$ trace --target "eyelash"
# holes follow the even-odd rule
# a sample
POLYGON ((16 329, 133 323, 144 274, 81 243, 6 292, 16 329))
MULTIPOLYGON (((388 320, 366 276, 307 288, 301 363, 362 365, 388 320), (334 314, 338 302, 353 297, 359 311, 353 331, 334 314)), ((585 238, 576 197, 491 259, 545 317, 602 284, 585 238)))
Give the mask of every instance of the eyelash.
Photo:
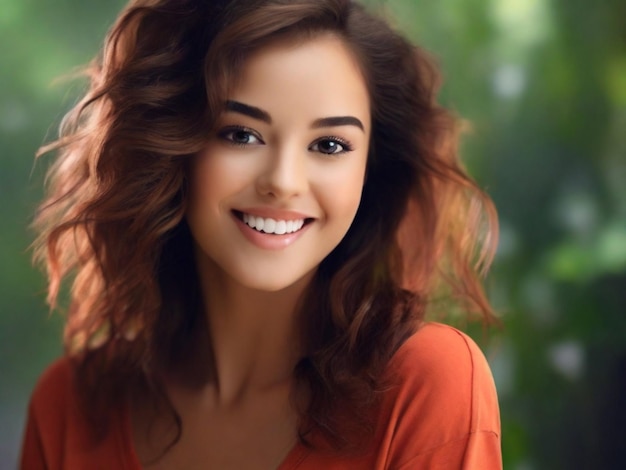
MULTIPOLYGON (((232 134, 239 132, 247 134, 257 140, 262 144, 266 144, 255 131, 249 128, 242 126, 230 126, 218 132, 218 136, 222 139, 226 141, 231 145, 239 147, 244 147, 250 145, 255 145, 255 143, 233 141, 232 134)), ((353 147, 351 143, 345 139, 337 136, 325 136, 315 140, 309 147, 309 150, 323 142, 333 142, 341 146, 342 150, 335 152, 327 153, 319 150, 315 150, 325 156, 336 156, 353 151, 353 147)))
POLYGON ((258 136, 256 132, 249 128, 241 126, 230 126, 220 131, 218 135, 220 138, 226 141, 231 145, 239 147, 244 147, 248 145, 255 145, 250 143, 244 142, 238 142, 227 136, 239 132, 247 134, 252 137, 256 139, 261 143, 264 144, 264 141, 258 136))
POLYGON ((329 156, 337 156, 352 151, 353 147, 351 143, 344 139, 336 136, 327 136, 320 138, 313 142, 309 149, 314 146, 319 144, 321 142, 333 142, 339 144, 342 148, 342 150, 337 152, 332 153, 320 152, 324 155, 329 156))

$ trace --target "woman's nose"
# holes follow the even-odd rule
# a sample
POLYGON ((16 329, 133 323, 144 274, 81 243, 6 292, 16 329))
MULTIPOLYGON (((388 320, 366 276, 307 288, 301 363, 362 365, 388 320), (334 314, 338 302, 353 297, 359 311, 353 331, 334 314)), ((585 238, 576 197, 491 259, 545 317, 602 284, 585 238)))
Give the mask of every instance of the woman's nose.
POLYGON ((306 150, 290 149, 286 148, 275 152, 274 154, 268 156, 266 164, 257 179, 257 189, 258 193, 264 196, 269 196, 278 199, 285 199, 302 194, 307 191, 308 187, 307 160, 306 150))

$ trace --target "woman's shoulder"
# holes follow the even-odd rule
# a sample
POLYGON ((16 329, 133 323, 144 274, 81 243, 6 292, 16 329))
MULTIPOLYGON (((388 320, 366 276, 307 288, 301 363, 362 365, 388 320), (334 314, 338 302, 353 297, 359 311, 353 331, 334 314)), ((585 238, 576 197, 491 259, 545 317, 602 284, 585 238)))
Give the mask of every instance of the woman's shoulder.
POLYGON ((64 461, 62 455, 67 442, 66 433, 71 421, 76 400, 73 383, 73 368, 71 360, 66 356, 52 363, 41 375, 31 395, 23 441, 21 461, 21 468, 62 468, 64 461))
POLYGON ((36 429, 43 435, 52 434, 60 438, 61 434, 58 430, 70 430, 78 428, 82 428, 79 433, 83 434, 88 425, 83 413, 81 397, 76 384, 76 367, 72 358, 64 356, 51 363, 43 372, 37 382, 32 393, 28 410, 29 418, 29 425, 36 425, 36 429))
POLYGON ((402 389, 410 390, 419 396, 424 395, 425 399, 433 400, 450 405, 455 404, 457 408, 475 411, 482 401, 486 401, 490 408, 498 410, 494 381, 487 360, 478 345, 466 334, 450 326, 438 323, 424 323, 413 335, 408 338, 391 359, 389 366, 393 381, 402 389))
MULTIPOLYGON (((383 399, 383 421, 393 447, 405 457, 435 458, 439 454, 450 457, 455 450, 469 458, 468 452, 478 454, 481 461, 487 455, 494 458, 494 468, 498 468, 500 429, 499 408, 492 374, 484 355, 474 341, 467 335, 452 327, 436 323, 425 323, 400 347, 389 363, 388 372, 389 385, 383 399)), ((402 462, 395 461, 399 469, 402 462)), ((493 468, 490 464, 483 468, 493 468)))
POLYGON ((74 365, 72 361, 69 357, 61 357, 50 364, 44 371, 39 378, 32 393, 30 406, 32 411, 43 412, 48 416, 53 413, 62 413, 65 406, 69 403, 75 403, 76 394, 74 380, 74 365))
POLYGON ((109 414, 110 422, 109 433, 100 433, 100 423, 93 422, 86 414, 83 398, 77 385, 77 371, 74 361, 68 357, 64 357, 52 363, 41 375, 34 389, 30 401, 22 448, 22 468, 48 468, 52 469, 71 468, 93 468, 94 462, 99 462, 106 468, 125 468, 120 463, 128 460, 129 451, 128 436, 125 427, 124 410, 115 409, 109 414))
POLYGON ((389 363, 388 369, 403 381, 418 382, 424 382, 424 385, 440 386, 451 380, 457 384, 464 378, 470 379, 475 374, 491 376, 487 362, 484 355, 478 346, 468 335, 453 327, 439 323, 425 322, 409 337, 403 343, 392 357, 389 363))
POLYGON ((437 379, 444 381, 454 377, 455 383, 464 375, 478 375, 491 377, 486 359, 479 347, 469 336, 455 328, 439 323, 428 322, 422 324, 400 347, 390 361, 390 367, 400 372, 406 370, 412 378, 428 376, 429 380, 437 379), (418 377, 411 372, 420 371, 418 377))

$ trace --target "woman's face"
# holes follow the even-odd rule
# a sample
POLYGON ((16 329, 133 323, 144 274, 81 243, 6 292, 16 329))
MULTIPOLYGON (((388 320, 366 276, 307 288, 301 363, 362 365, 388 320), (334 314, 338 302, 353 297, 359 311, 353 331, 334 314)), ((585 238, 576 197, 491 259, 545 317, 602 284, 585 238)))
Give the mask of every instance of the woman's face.
POLYGON ((355 217, 363 187, 371 125, 369 98, 364 80, 356 62, 341 40, 330 34, 300 43, 279 43, 263 48, 248 59, 242 71, 241 79, 228 98, 226 109, 220 117, 209 144, 193 163, 190 176, 190 195, 187 219, 197 246, 197 261, 201 272, 208 272, 212 279, 239 284, 252 289, 277 291, 310 278, 319 264, 343 238, 355 217))

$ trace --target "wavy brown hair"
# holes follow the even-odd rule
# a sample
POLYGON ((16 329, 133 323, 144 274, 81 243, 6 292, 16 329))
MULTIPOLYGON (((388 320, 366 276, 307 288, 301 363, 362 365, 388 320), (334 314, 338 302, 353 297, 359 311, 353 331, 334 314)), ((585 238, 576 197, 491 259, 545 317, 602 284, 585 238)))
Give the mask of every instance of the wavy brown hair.
POLYGON ((305 442, 310 431, 319 428, 334 445, 350 445, 350 432, 366 423, 364 409, 375 402, 387 361, 444 293, 468 313, 494 319, 480 282, 493 256, 497 231, 495 211, 490 200, 465 173, 457 158, 458 121, 436 103, 439 76, 428 55, 395 32, 387 23, 351 0, 132 0, 121 14, 106 39, 102 53, 86 70, 91 83, 86 95, 64 119, 59 140, 41 149, 40 154, 55 150, 56 159, 48 174, 47 195, 36 217, 35 258, 46 266, 49 280, 48 302, 55 307, 63 283, 72 284, 65 330, 66 351, 79 363, 86 402, 107 408, 138 383, 154 384, 159 370, 188 360, 190 338, 202 325, 201 302, 192 252, 192 241, 185 219, 187 197, 186 178, 190 160, 201 151, 247 56, 270 42, 306 40, 320 34, 332 34, 344 41, 359 63, 371 97, 372 130, 365 185, 356 218, 344 239, 321 263, 299 312, 305 352, 294 373, 311 397, 301 410, 300 436, 305 442))

